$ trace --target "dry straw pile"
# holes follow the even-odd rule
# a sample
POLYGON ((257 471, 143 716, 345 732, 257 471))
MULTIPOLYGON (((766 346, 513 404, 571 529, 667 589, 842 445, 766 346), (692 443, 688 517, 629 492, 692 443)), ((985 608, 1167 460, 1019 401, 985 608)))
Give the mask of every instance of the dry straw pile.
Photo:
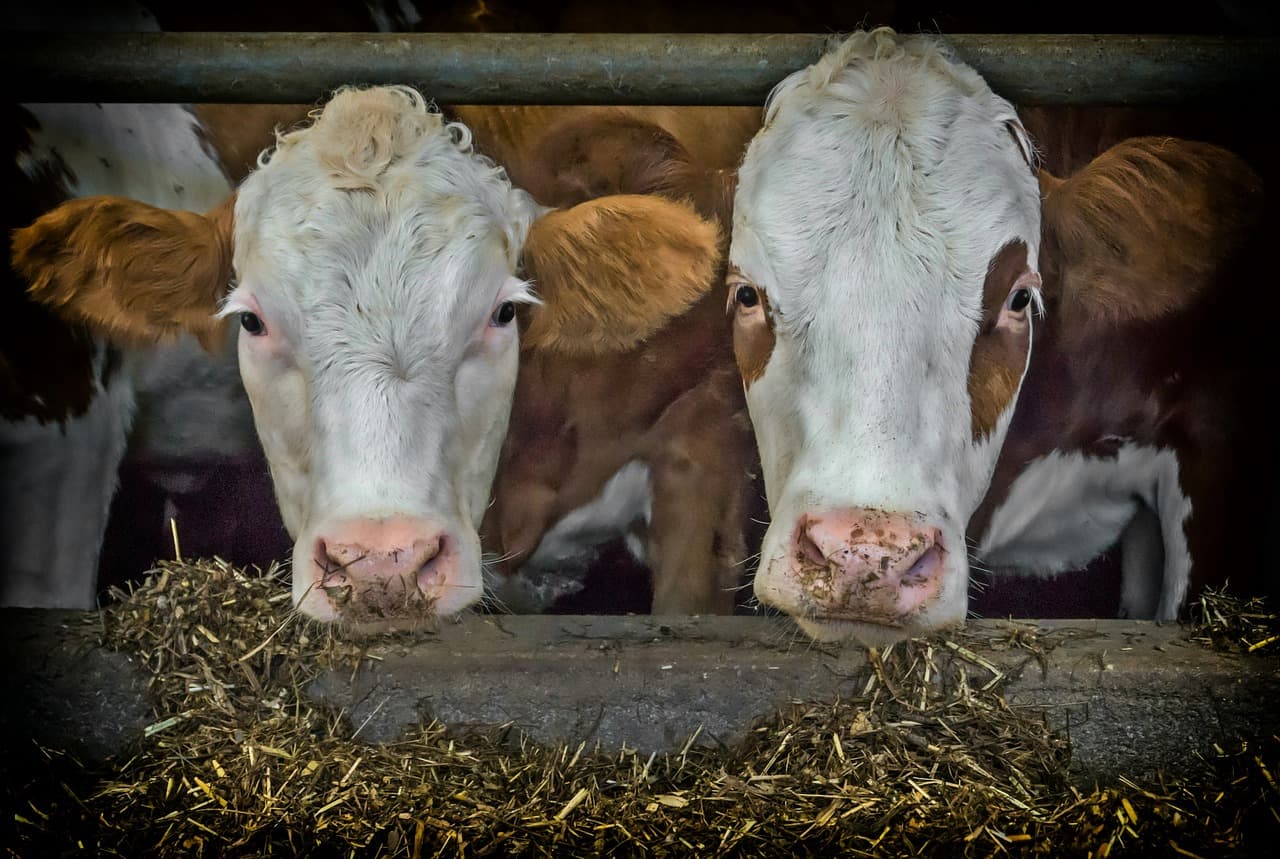
MULTIPOLYGON (((323 668, 354 669, 362 647, 295 618, 279 577, 211 562, 164 564, 102 618, 106 645, 138 654, 151 673, 155 720, 136 749, 107 772, 85 770, 63 753, 45 749, 50 775, 34 782, 14 818, 17 837, 9 855, 432 857, 437 855, 818 856, 992 855, 996 854, 1222 856, 1263 850, 1280 830, 1280 795, 1274 778, 1280 740, 1268 736, 1212 750, 1177 779, 1081 788, 1068 778, 1069 744, 1034 716, 1011 709, 1001 697, 1001 676, 959 640, 933 639, 872 652, 866 684, 858 698, 793 707, 762 722, 733 748, 713 748, 691 739, 677 754, 657 755, 531 744, 511 726, 484 734, 454 735, 438 724, 420 726, 395 745, 367 746, 343 713, 320 708, 305 693, 306 682, 323 668)), ((1211 593, 1197 606, 1206 640, 1254 652, 1275 646, 1273 619, 1258 605, 1211 593)), ((1046 642, 1024 629, 1006 644, 1036 652, 1046 642)))

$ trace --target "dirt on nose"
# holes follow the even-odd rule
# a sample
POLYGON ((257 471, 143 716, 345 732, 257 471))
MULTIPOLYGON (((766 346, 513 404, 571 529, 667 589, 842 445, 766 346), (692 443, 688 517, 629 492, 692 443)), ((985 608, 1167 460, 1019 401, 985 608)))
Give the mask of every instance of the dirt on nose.
POLYGON ((428 619, 435 617, 435 598, 426 596, 417 586, 415 574, 394 576, 367 581, 355 580, 350 587, 351 593, 345 605, 334 604, 340 610, 343 619, 352 622, 364 622, 377 620, 428 619))
POLYGON ((913 527, 906 541, 901 526, 896 527, 890 514, 875 514, 849 528, 846 543, 849 553, 822 559, 793 543, 791 576, 800 589, 807 614, 811 619, 844 619, 895 627, 905 626, 915 618, 919 610, 902 608, 902 589, 916 584, 904 579, 899 571, 909 559, 918 556, 934 542, 926 530, 913 527), (848 568, 851 563, 859 565, 859 571, 852 574, 848 568))

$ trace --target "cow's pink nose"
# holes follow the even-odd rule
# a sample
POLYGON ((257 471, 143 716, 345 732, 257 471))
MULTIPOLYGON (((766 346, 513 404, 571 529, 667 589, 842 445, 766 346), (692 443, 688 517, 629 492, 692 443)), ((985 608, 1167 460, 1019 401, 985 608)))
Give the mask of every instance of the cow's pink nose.
POLYGON ((915 515, 861 508, 854 508, 802 516, 794 532, 791 572, 810 606, 820 615, 894 625, 905 622, 939 593, 946 554, 937 528, 923 525, 915 515))
POLYGON ((381 520, 351 520, 335 523, 324 529, 316 541, 314 558, 316 587, 323 592, 337 613, 349 616, 395 617, 415 612, 429 611, 454 576, 455 556, 450 538, 444 531, 422 520, 409 517, 393 517, 381 520))

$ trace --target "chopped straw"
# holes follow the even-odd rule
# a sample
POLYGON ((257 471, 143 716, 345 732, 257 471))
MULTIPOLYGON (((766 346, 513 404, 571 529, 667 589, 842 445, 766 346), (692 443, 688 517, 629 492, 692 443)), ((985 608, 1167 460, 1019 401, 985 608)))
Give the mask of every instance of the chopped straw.
MULTIPOLYGON (((364 648, 292 614, 279 570, 246 570, 217 561, 166 562, 105 613, 105 645, 135 654, 148 669, 155 717, 137 748, 105 770, 84 767, 62 751, 34 748, 43 774, 15 794, 9 855, 431 857, 442 855, 797 856, 1234 855, 1273 846, 1280 822, 1280 739, 1268 735, 1209 750, 1183 775, 1081 788, 1069 778, 1069 741, 1005 702, 996 668, 959 641, 938 639, 903 643, 871 653, 871 671, 858 698, 792 705, 759 723, 730 748, 688 742, 669 755, 534 744, 509 726, 458 735, 436 723, 418 726, 397 743, 365 745, 346 715, 314 703, 303 689, 320 670, 358 666, 364 648)), ((1266 638, 1251 624, 1265 612, 1253 603, 1202 602, 1202 614, 1216 620, 1201 636, 1246 650, 1266 638), (1243 605, 1251 618, 1231 615, 1243 605)), ((1016 627, 1005 644, 1041 655, 1049 644, 1029 627, 1016 627)))
POLYGON ((1192 605, 1192 620, 1196 630, 1196 640, 1219 650, 1243 653, 1274 653, 1280 650, 1280 617, 1269 609, 1264 599, 1259 597, 1245 598, 1230 593, 1225 586, 1220 590, 1205 589, 1192 605))

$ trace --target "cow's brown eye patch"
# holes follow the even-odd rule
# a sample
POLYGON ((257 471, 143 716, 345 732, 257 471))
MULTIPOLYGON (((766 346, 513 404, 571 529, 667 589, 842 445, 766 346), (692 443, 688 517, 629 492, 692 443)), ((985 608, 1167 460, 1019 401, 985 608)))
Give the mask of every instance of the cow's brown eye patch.
POLYGON ((983 320, 972 349, 968 381, 971 406, 971 437, 977 441, 989 435, 1014 398, 1025 369, 1030 342, 1030 322, 1024 319, 1019 326, 999 325, 1004 307, 1014 314, 1023 312, 1030 304, 1033 296, 1029 288, 1014 288, 1021 276, 1027 272, 1027 250, 1024 243, 1015 241, 1004 247, 992 260, 984 283, 983 300, 983 320))
POLYGON ((733 340, 735 356, 744 384, 748 388, 763 375, 775 345, 773 317, 766 292, 753 284, 746 282, 734 271, 728 280, 729 296, 728 309, 734 315, 733 330, 733 340))

